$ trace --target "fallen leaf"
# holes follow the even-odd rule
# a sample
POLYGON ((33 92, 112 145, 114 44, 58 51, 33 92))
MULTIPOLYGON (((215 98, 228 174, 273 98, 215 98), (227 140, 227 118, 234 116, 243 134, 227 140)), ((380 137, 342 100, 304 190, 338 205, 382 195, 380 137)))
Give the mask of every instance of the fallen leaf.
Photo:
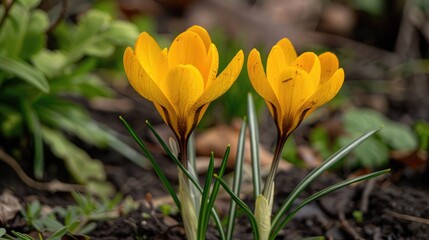
POLYGON ((6 190, 0 195, 0 223, 1 225, 5 224, 7 221, 14 219, 17 213, 22 207, 18 200, 11 192, 6 190))
POLYGON ((418 169, 425 169, 428 159, 428 153, 425 151, 420 151, 422 150, 418 151, 391 151, 390 153, 390 157, 395 161, 402 164, 407 167, 413 169, 417 170, 418 169))
MULTIPOLYGON (((240 128, 240 124, 236 122, 231 125, 218 125, 212 128, 206 130, 196 136, 196 147, 197 155, 202 156, 210 156, 211 152, 213 151, 216 158, 222 159, 228 143, 231 147, 227 165, 228 168, 233 169, 235 165, 235 161, 237 154, 237 146, 240 128)), ((260 144, 259 148, 261 171, 262 174, 266 173, 269 169, 271 165, 273 157, 272 153, 262 146, 260 144)), ((246 134, 244 161, 247 164, 251 164, 251 152, 249 134, 246 134)), ((288 162, 280 160, 279 169, 286 170, 292 166, 288 162)), ((205 161, 207 165, 209 161, 205 161)))
POLYGON ((317 152, 312 148, 308 146, 300 145, 302 146, 298 146, 298 152, 299 158, 303 160, 306 164, 307 167, 311 169, 318 167, 323 161, 323 160, 317 152))

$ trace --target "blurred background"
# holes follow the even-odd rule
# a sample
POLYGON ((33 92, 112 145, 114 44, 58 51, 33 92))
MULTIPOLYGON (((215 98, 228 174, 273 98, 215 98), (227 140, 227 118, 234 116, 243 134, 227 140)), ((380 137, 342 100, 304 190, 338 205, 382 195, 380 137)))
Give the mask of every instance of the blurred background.
MULTIPOLYGON (((293 164, 296 168, 309 169, 314 168, 335 151, 366 131, 382 126, 382 130, 355 150, 335 171, 343 176, 347 176, 389 167, 393 168, 393 179, 410 180, 418 189, 426 189, 429 176, 428 152, 429 146, 429 0, 231 0, 227 1, 207 0, 2 0, 0 12, 0 160, 0 189, 12 189, 17 196, 40 195, 39 190, 55 191, 76 190, 75 185, 53 186, 46 183, 56 180, 77 184, 96 194, 107 195, 117 192, 139 198, 153 182, 142 183, 141 171, 150 171, 146 160, 141 154, 118 119, 119 115, 124 116, 161 159, 166 158, 148 131, 143 121, 148 120, 168 137, 168 131, 151 103, 142 98, 130 87, 123 70, 122 57, 125 47, 132 46, 140 33, 146 31, 155 38, 162 47, 168 47, 176 35, 195 24, 205 27, 219 50, 221 71, 240 48, 244 50, 246 57, 252 48, 259 48, 264 63, 272 46, 283 37, 290 38, 299 54, 308 51, 319 53, 330 51, 337 55, 346 74, 345 82, 339 94, 329 103, 318 110, 297 129, 287 143, 283 153, 286 170, 293 164)), ((197 129, 197 153, 202 156, 210 154, 211 149, 220 154, 224 151, 225 136, 233 145, 238 134, 237 120, 246 115, 247 92, 253 93, 259 118, 263 165, 269 166, 276 133, 274 124, 264 102, 253 90, 248 79, 245 64, 239 78, 226 94, 212 104, 197 129)), ((164 194, 155 191, 154 196, 164 194)))
MULTIPOLYGON (((284 150, 284 159, 299 166, 316 165, 334 151, 361 133, 373 128, 384 126, 378 135, 361 146, 347 163, 347 171, 361 168, 372 169, 389 166, 391 160, 417 171, 427 171, 427 150, 429 146, 429 103, 427 99, 429 63, 429 0, 392 1, 382 0, 341 0, 336 1, 296 0, 240 0, 226 1, 204 0, 105 0, 101 1, 67 0, 2 0, 0 27, 0 133, 1 149, 30 170, 30 175, 40 180, 54 178, 60 170, 79 184, 106 180, 104 170, 96 149, 112 149, 121 156, 141 166, 147 166, 146 161, 130 144, 123 127, 117 119, 118 115, 126 116, 137 129, 143 131, 143 121, 148 120, 155 124, 162 123, 152 104, 138 96, 130 87, 123 70, 122 55, 126 46, 132 46, 139 33, 147 31, 164 47, 168 47, 173 37, 195 23, 204 26, 209 32, 220 53, 220 71, 224 68, 240 48, 247 54, 253 48, 259 48, 264 63, 272 46, 283 37, 289 38, 299 53, 310 51, 318 53, 332 50, 339 58, 341 67, 345 69, 346 80, 338 96, 325 107, 318 110, 294 134, 284 150), (91 171, 80 173, 80 164, 86 164, 91 171), (64 167, 49 164, 62 158, 64 167), (91 174, 95 170, 101 174, 91 174)), ((217 144, 225 133, 221 131, 208 131, 212 126, 224 124, 231 126, 226 132, 237 132, 234 121, 246 115, 246 99, 248 91, 253 93, 260 119, 261 141, 268 153, 272 149, 275 139, 275 128, 263 100, 253 91, 244 66, 240 77, 230 90, 212 104, 197 131, 208 144, 198 147, 197 152, 206 156, 213 149, 223 153, 224 146, 217 144)), ((271 155, 266 156, 269 165, 271 155)))

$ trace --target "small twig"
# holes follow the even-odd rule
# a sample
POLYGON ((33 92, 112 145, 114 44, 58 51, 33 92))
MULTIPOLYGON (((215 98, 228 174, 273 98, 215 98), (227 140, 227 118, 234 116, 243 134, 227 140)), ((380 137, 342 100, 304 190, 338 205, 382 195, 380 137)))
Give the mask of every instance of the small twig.
POLYGON ((8 4, 7 2, 9 1, 5 0, 4 0, 4 4, 3 4, 5 9, 4 14, 1 19, 0 22, 0 29, 6 20, 9 14, 9 12, 13 5, 13 4, 17 1, 13 0, 8 4))
POLYGON ((369 180, 368 180, 365 187, 362 195, 361 202, 360 210, 364 213, 366 213, 368 210, 369 201, 369 197, 371 193, 374 188, 375 184, 375 179, 371 179, 369 180))
POLYGON ((67 11, 67 0, 62 0, 62 6, 61 11, 58 17, 57 18, 47 30, 46 33, 48 33, 52 32, 65 16, 65 15, 67 11))
MULTIPOLYGON (((163 228, 164 224, 162 224, 159 220, 156 215, 156 212, 154 206, 152 195, 149 193, 147 193, 146 196, 146 200, 149 205, 149 213, 152 218, 156 223, 157 224, 162 228, 163 228)), ((163 230, 164 232, 164 229, 163 230)))
POLYGON ((365 239, 361 237, 355 229, 356 228, 353 228, 346 218, 344 212, 342 211, 341 210, 338 214, 341 224, 345 231, 353 237, 353 239, 358 240, 363 240, 365 239))
POLYGON ((401 219, 410 221, 415 222, 421 223, 429 225, 429 219, 422 218, 414 216, 403 214, 391 211, 392 210, 385 210, 385 212, 393 217, 401 219))
POLYGON ((56 192, 74 192, 72 191, 85 192, 85 187, 81 185, 64 183, 57 180, 54 180, 50 182, 42 182, 36 181, 29 177, 14 158, 6 153, 3 149, 0 149, 0 160, 4 162, 10 166, 16 173, 21 180, 28 186, 32 188, 45 191, 56 192))

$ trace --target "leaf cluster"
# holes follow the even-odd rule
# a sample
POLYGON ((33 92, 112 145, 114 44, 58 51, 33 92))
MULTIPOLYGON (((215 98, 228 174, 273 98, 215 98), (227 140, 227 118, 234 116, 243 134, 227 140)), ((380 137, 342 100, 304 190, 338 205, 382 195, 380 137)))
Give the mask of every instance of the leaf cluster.
POLYGON ((414 130, 405 124, 391 120, 374 110, 362 108, 356 108, 345 111, 342 122, 343 133, 335 139, 331 140, 326 129, 319 127, 312 130, 310 134, 310 140, 315 149, 324 157, 328 157, 330 152, 338 149, 342 147, 362 133, 368 131, 375 126, 383 128, 375 134, 375 137, 369 139, 356 148, 354 152, 348 158, 350 159, 345 164, 348 166, 356 168, 363 167, 371 169, 387 166, 389 162, 389 156, 391 151, 411 152, 419 149, 419 142, 423 143, 425 138, 418 136, 424 135, 424 125, 420 124, 414 130))
MULTIPOLYGON (((31 201, 24 210, 20 211, 27 224, 39 233, 40 239, 54 240, 57 239, 64 239, 63 236, 68 236, 72 239, 90 239, 86 235, 95 229, 97 225, 96 221, 103 221, 116 218, 122 214, 126 214, 136 208, 136 203, 130 198, 123 199, 122 196, 118 195, 111 199, 106 198, 98 200, 93 196, 89 195, 85 195, 78 193, 71 193, 76 204, 67 206, 66 208, 60 207, 55 207, 49 214, 42 214, 42 206, 38 200, 31 201)), ((11 231, 14 237, 6 233, 6 229, 0 228, 0 239, 35 240, 27 234, 11 231)))
MULTIPOLYGON (((68 139, 72 136, 97 147, 110 147, 140 165, 145 167, 145 162, 141 155, 119 139, 117 133, 92 119, 87 110, 73 99, 80 99, 87 101, 96 98, 112 98, 114 93, 95 71, 101 68, 115 52, 120 52, 138 36, 137 27, 130 23, 113 19, 107 14, 98 10, 91 10, 80 16, 75 24, 64 20, 52 31, 48 31, 51 25, 48 13, 37 8, 41 0, 16 0, 0 6, 0 17, 5 19, 0 28, 0 110, 0 140, 5 141, 21 142, 25 139, 34 151, 34 176, 39 179, 44 178, 45 146, 58 158, 62 159, 70 173, 78 183, 101 182, 106 178, 100 161, 91 157, 81 148, 68 139)), ((119 72, 121 64, 108 67, 119 72)))

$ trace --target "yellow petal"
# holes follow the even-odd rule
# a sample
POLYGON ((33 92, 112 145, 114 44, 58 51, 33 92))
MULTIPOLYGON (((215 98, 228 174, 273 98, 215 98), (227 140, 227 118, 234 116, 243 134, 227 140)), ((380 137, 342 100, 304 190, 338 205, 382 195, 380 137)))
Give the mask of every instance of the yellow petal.
POLYGON ((339 63, 337 58, 333 53, 327 52, 322 54, 319 57, 321 64, 321 70, 322 68, 321 75, 321 83, 322 83, 330 79, 333 74, 337 71, 339 67, 339 63))
POLYGON ((169 110, 162 106, 158 104, 154 103, 154 105, 164 121, 173 131, 176 135, 176 137, 178 133, 177 129, 178 123, 178 117, 174 109, 169 110))
POLYGON ((285 38, 283 38, 275 45, 277 45, 281 48, 285 57, 285 64, 288 66, 292 65, 292 64, 297 57, 297 53, 296 53, 295 49, 289 39, 285 38))
POLYGON ((165 68, 167 63, 166 56, 161 53, 161 49, 155 40, 147 33, 143 31, 139 36, 136 42, 135 47, 135 54, 141 65, 146 72, 152 79, 156 81, 159 77, 159 68, 165 68))
POLYGON ((206 64, 207 70, 202 73, 203 74, 203 78, 205 82, 205 90, 208 86, 208 85, 212 83, 216 78, 219 66, 219 57, 217 49, 215 45, 211 44, 210 46, 206 64))
POLYGON ((339 68, 330 79, 320 85, 320 86, 317 90, 306 102, 302 107, 301 111, 304 111, 305 109, 312 108, 316 108, 328 102, 333 98, 334 98, 340 89, 344 81, 344 70, 341 68, 339 68))
POLYGON ((299 124, 306 118, 315 110, 322 105, 328 102, 334 98, 340 89, 343 83, 344 79, 344 73, 343 69, 338 69, 330 79, 321 84, 317 90, 301 107, 295 114, 297 120, 295 128, 299 124))
POLYGON ((211 103, 208 103, 202 106, 198 109, 197 110, 197 115, 196 113, 197 119, 196 117, 197 121, 197 125, 199 123, 204 115, 210 104, 211 103))
POLYGON ((129 47, 124 51, 123 61, 126 74, 128 79, 130 83, 137 92, 142 96, 150 101, 161 105, 170 110, 173 109, 166 96, 156 83, 152 79, 145 71, 142 67, 138 59, 134 54, 132 49, 129 47))
POLYGON ((206 71, 209 69, 205 66, 207 55, 207 51, 203 41, 200 36, 196 33, 192 31, 185 31, 176 37, 176 38, 172 43, 168 53, 168 63, 170 68, 174 68, 176 66, 180 64, 184 65, 189 64, 195 66, 203 75, 207 75, 206 71))
POLYGON ((208 51, 212 42, 210 37, 206 29, 200 26, 196 25, 193 26, 187 29, 187 31, 191 31, 197 33, 203 41, 207 51, 208 51))
POLYGON ((279 103, 277 99, 276 95, 266 77, 261 60, 260 53, 254 48, 250 53, 248 58, 247 65, 247 69, 250 81, 252 85, 255 90, 260 96, 266 100, 268 108, 273 116, 277 115, 282 113, 275 113, 273 108, 273 104, 278 110, 275 111, 280 110, 279 103))
POLYGON ((179 115, 186 115, 191 107, 201 95, 204 90, 204 85, 202 77, 200 73, 194 66, 190 65, 179 65, 169 71, 167 75, 167 82, 165 92, 168 98, 173 106, 176 110, 179 115))
POLYGON ((309 97, 315 92, 319 85, 320 81, 321 69, 321 65, 319 59, 317 55, 311 52, 306 52, 299 56, 295 61, 295 66, 302 69, 306 71, 309 75, 308 79, 306 79, 305 86, 299 86, 305 88, 305 93, 304 93, 306 97, 309 97))
POLYGON ((266 70, 267 70, 266 74, 267 78, 271 85, 272 86, 273 86, 273 82, 272 82, 275 78, 284 68, 289 66, 290 65, 286 65, 286 60, 283 51, 280 46, 276 45, 271 49, 271 50, 268 56, 266 70))
POLYGON ((193 107, 195 109, 213 101, 219 97, 227 91, 235 81, 239 75, 241 71, 244 59, 244 55, 242 50, 240 50, 231 61, 228 65, 216 79, 209 83, 202 96, 198 99, 193 107))
POLYGON ((309 97, 309 89, 307 84, 309 80, 309 74, 305 71, 299 68, 293 67, 287 67, 280 73, 275 77, 274 82, 277 84, 272 88, 277 88, 279 93, 277 96, 282 109, 282 115, 290 118, 294 118, 293 113, 296 112, 309 97))

